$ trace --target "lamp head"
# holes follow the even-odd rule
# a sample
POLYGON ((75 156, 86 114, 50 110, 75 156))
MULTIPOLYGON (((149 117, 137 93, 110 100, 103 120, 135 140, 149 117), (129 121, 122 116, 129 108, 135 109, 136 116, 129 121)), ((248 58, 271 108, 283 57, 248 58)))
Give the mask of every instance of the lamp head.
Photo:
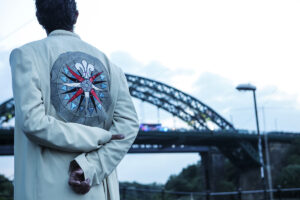
POLYGON ((256 86, 253 85, 249 83, 247 84, 239 84, 236 88, 237 90, 242 91, 255 91, 256 90, 256 86))

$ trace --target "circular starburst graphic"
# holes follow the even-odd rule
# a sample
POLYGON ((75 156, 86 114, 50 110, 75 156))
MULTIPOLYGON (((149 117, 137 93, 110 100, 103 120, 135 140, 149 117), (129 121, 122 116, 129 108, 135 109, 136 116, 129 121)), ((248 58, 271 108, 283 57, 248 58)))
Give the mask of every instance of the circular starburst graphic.
POLYGON ((82 52, 68 52, 60 55, 56 61, 55 61, 51 71, 51 102, 55 108, 56 111, 59 116, 66 121, 79 123, 87 125, 96 126, 103 122, 107 117, 107 111, 111 101, 109 90, 109 77, 106 69, 102 62, 97 58, 82 52))

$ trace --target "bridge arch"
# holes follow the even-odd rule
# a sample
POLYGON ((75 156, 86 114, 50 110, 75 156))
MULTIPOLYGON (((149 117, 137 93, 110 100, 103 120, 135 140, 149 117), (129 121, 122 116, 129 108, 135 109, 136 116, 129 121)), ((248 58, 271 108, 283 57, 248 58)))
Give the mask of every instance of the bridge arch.
POLYGON ((207 130, 216 129, 229 130, 234 129, 234 126, 225 119, 211 108, 192 96, 185 93, 164 83, 143 77, 129 74, 125 74, 129 85, 129 89, 132 96, 141 100, 145 101, 158 107, 164 110, 181 119, 191 126, 196 130, 207 130))

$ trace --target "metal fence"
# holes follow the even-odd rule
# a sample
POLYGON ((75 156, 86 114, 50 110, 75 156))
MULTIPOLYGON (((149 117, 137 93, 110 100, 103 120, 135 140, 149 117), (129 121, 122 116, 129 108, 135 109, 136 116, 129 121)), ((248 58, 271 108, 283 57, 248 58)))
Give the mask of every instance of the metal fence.
POLYGON ((277 189, 267 190, 242 190, 240 189, 236 191, 228 192, 184 192, 163 190, 148 189, 144 189, 128 187, 120 187, 121 200, 142 199, 168 200, 176 199, 179 200, 269 200, 269 195, 272 191, 274 197, 273 200, 300 200, 300 188, 282 188, 278 187, 277 189))
MULTIPOLYGON (((272 192, 274 196, 273 200, 300 200, 300 188, 282 188, 278 187, 277 189, 267 190, 240 190, 229 192, 188 192, 170 191, 162 189, 163 190, 155 189, 145 189, 129 187, 121 187, 120 190, 121 200, 129 200, 134 199, 141 200, 139 199, 164 200, 175 200, 173 199, 180 200, 267 200, 270 198, 264 195, 272 192)), ((0 200, 13 200, 13 197, 8 195, 3 194, 2 195, 0 191, 0 200)))

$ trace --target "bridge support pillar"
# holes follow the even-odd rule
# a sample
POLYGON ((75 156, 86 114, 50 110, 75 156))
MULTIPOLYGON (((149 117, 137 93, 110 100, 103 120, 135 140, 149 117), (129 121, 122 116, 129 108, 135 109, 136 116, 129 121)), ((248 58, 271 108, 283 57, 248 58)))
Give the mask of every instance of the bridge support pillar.
POLYGON ((211 176, 210 171, 212 162, 211 164, 211 153, 209 152, 201 152, 199 153, 201 157, 201 163, 203 171, 204 179, 205 189, 207 192, 211 191, 211 176))
POLYGON ((201 157, 201 163, 203 176, 203 180, 204 186, 206 191, 211 192, 216 192, 220 190, 220 182, 224 177, 225 171, 224 167, 225 157, 219 151, 215 150, 211 150, 207 152, 203 152, 199 153, 201 157))

